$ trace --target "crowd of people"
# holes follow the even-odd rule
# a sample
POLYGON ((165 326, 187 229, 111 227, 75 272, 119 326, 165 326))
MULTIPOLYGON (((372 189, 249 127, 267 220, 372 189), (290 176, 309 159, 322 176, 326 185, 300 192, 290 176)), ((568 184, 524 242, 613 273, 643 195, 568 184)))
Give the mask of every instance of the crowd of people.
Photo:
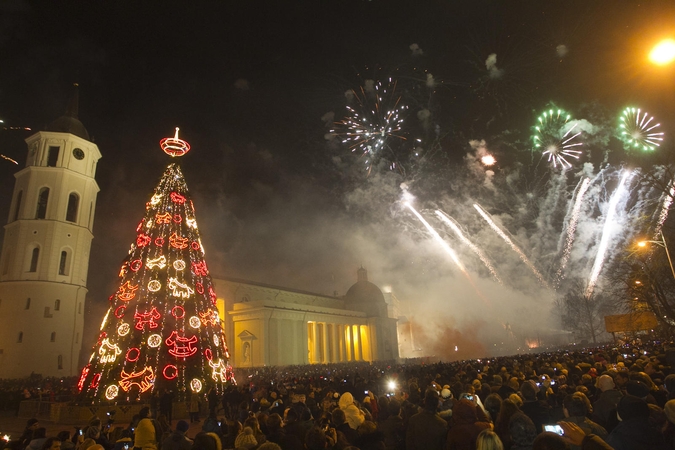
POLYGON ((66 431, 49 438, 33 418, 22 436, 9 442, 6 447, 17 450, 131 450, 212 450, 235 449, 281 450, 322 449, 349 450, 532 449, 675 449, 675 345, 668 341, 634 342, 623 345, 446 363, 408 360, 405 364, 361 363, 261 368, 236 371, 237 386, 230 386, 222 396, 214 391, 187 399, 191 424, 184 420, 171 421, 160 398, 141 410, 140 414, 124 426, 104 426, 97 417, 73 435, 66 431))

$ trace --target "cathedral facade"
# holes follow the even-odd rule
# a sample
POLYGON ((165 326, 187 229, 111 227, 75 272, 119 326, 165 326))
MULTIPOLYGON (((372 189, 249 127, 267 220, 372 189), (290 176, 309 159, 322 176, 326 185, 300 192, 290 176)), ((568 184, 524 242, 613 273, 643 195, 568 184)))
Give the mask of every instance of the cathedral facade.
POLYGON ((355 361, 374 361, 393 360, 399 358, 397 319, 381 290, 374 284, 368 281, 367 272, 363 267, 357 271, 357 282, 349 289, 344 297, 333 297, 254 282, 227 278, 214 278, 218 300, 219 313, 223 321, 230 351, 230 363, 235 367, 256 367, 270 365, 290 365, 332 363, 355 361))

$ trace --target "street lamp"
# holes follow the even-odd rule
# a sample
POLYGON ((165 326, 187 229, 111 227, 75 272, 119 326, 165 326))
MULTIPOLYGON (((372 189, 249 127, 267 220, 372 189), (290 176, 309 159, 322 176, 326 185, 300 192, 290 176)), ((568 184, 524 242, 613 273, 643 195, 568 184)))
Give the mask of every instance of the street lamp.
POLYGON ((652 50, 649 55, 649 59, 656 65, 667 65, 675 60, 675 40, 671 39, 665 39, 657 44, 652 50))
POLYGON ((640 241, 636 244, 642 248, 647 246, 647 244, 655 244, 660 246, 664 248, 667 256, 673 277, 675 280, 675 270, 670 256, 668 247, 663 234, 661 230, 659 230, 659 235, 662 239, 659 241, 650 240, 644 241, 640 241))

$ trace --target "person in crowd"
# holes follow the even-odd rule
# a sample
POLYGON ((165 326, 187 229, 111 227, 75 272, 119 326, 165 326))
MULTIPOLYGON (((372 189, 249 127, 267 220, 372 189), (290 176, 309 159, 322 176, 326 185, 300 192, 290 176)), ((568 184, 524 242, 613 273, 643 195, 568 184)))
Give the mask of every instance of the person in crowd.
POLYGON ((61 441, 61 447, 60 445, 61 450, 74 450, 75 446, 76 445, 72 442, 70 432, 66 430, 63 430, 57 434, 57 438, 61 441))
POLYGON ((532 420, 527 415, 522 412, 518 412, 511 417, 509 424, 509 432, 512 441, 511 450, 532 450, 532 445, 538 433, 532 420))
POLYGON ((167 421, 169 425, 169 430, 172 421, 173 403, 173 393, 169 390, 165 390, 161 396, 159 400, 159 412, 160 416, 165 416, 167 421))
POLYGON ((46 428, 40 427, 33 430, 31 439, 26 447, 26 450, 42 450, 43 445, 47 439, 46 436, 46 428))
POLYGON ((401 405, 399 401, 395 399, 389 401, 387 408, 388 412, 387 419, 378 424, 378 429, 383 433, 386 450, 405 450, 405 425, 402 417, 401 416, 401 405))
POLYGON ((452 425, 447 435, 447 450, 471 450, 475 448, 478 435, 485 429, 492 429, 492 424, 485 422, 480 422, 477 416, 476 405, 473 401, 466 399, 462 399, 454 405, 453 412, 452 425))
POLYGON ((362 450, 386 450, 386 446, 383 433, 377 429, 377 425, 373 421, 365 420, 359 427, 357 431, 359 436, 356 442, 355 446, 362 450))
POLYGON ((196 435, 193 443, 192 450, 223 450, 220 439, 217 434, 208 432, 201 432, 196 435))
POLYGON ((414 415, 409 419, 406 432, 406 450, 440 450, 445 447, 447 430, 447 422, 438 415, 437 410, 439 403, 439 396, 437 391, 433 389, 428 389, 425 393, 423 407, 422 411, 414 415))
POLYGON ((234 449, 246 449, 250 450, 257 447, 258 443, 255 437, 254 432, 251 427, 244 427, 235 440, 234 445, 234 449))
POLYGON ((360 425, 365 421, 365 414, 357 406, 351 393, 345 391, 341 396, 338 402, 339 408, 344 412, 346 421, 352 429, 357 430, 360 425))
POLYGON ((542 431, 542 427, 543 425, 551 422, 550 407, 546 402, 537 399, 538 388, 536 384, 533 380, 526 380, 521 386, 521 393, 523 397, 523 404, 521 407, 521 411, 531 419, 534 424, 537 434, 542 431))
POLYGON ((513 416, 520 411, 517 405, 509 399, 507 399, 502 402, 501 407, 494 425, 494 430, 501 440, 503 445, 506 450, 510 448, 512 441, 510 434, 509 427, 510 421, 513 416))
POLYGON ((614 380, 609 374, 604 374, 597 378, 596 384, 600 393, 598 398, 593 405, 593 420, 606 429, 606 430, 611 431, 615 425, 616 408, 620 399, 623 395, 616 387, 614 380))
MULTIPOLYGON (((565 421, 574 423, 580 427, 586 434, 593 434, 598 436, 604 440, 608 437, 608 433, 604 428, 587 417, 591 413, 588 409, 588 400, 583 393, 577 392, 573 394, 566 396, 563 402, 563 412, 565 417, 565 421)), ((578 450, 575 446, 572 450, 578 450)))
POLYGON ((250 417, 244 422, 243 426, 251 428, 258 444, 259 445, 266 441, 266 435, 262 432, 259 421, 256 417, 250 417))
POLYGON ((505 450, 502 442, 498 435, 493 431, 489 429, 485 429, 477 436, 476 443, 476 450, 505 450))
POLYGON ((616 450, 647 449, 659 450, 668 448, 660 431, 652 427, 649 421, 650 413, 649 407, 646 401, 632 395, 625 395, 619 402, 617 406, 617 415, 620 422, 609 435, 605 441, 616 450))
POLYGON ((495 423, 500 410, 501 409, 502 399, 498 394, 489 394, 486 398, 483 404, 489 420, 493 423, 495 423))
POLYGON ((154 421, 149 417, 150 411, 150 407, 144 407, 139 412, 140 419, 135 429, 134 440, 134 450, 157 450, 158 446, 154 421))
POLYGON ((570 446, 561 436, 555 433, 549 432, 542 432, 537 436, 533 442, 532 446, 532 450, 569 450, 570 446))
POLYGON ((332 422, 340 438, 340 435, 344 436, 344 438, 350 445, 354 445, 358 438, 358 434, 357 430, 353 429, 346 420, 345 412, 341 409, 338 408, 333 410, 332 415, 332 422))
POLYGON ((161 450, 190 450, 194 442, 186 436, 186 434, 189 428, 189 424, 185 420, 180 420, 176 425, 176 429, 170 434, 162 440, 161 446, 161 450))
POLYGON ((19 439, 20 445, 22 449, 28 446, 33 437, 32 437, 34 432, 39 426, 39 422, 36 418, 32 418, 27 420, 26 426, 22 434, 19 439))
POLYGON ((200 405, 200 396, 196 393, 192 393, 190 397, 188 408, 190 419, 190 423, 197 423, 201 420, 199 419, 200 405))
POLYGON ((61 441, 58 437, 51 437, 46 439, 42 447, 42 450, 60 450, 62 442, 61 441))

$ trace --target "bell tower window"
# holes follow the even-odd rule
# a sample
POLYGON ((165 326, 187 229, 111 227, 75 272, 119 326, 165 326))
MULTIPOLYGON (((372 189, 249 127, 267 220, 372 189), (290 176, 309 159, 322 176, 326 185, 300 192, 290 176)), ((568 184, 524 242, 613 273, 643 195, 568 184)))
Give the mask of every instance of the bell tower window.
POLYGON ((48 150, 48 154, 47 165, 49 167, 56 167, 57 165, 59 154, 60 147, 56 146, 50 146, 48 150))
POLYGON ((37 270, 38 263, 40 250, 39 247, 34 247, 31 254, 31 259, 30 263, 29 272, 36 272, 37 270))
POLYGON ((36 211, 36 219, 45 219, 49 197, 49 192, 50 192, 49 188, 45 187, 39 190, 38 201, 36 211))
POLYGON ((58 270, 59 275, 68 275, 68 252, 64 250, 63 250, 60 255, 59 268, 59 272, 58 270))
POLYGON ((20 212, 23 191, 19 191, 17 195, 16 204, 13 216, 13 220, 11 221, 15 221, 18 220, 20 212))
POLYGON ((79 196, 72 192, 69 196, 66 215, 66 221, 72 222, 76 222, 77 218, 79 203, 79 196))

